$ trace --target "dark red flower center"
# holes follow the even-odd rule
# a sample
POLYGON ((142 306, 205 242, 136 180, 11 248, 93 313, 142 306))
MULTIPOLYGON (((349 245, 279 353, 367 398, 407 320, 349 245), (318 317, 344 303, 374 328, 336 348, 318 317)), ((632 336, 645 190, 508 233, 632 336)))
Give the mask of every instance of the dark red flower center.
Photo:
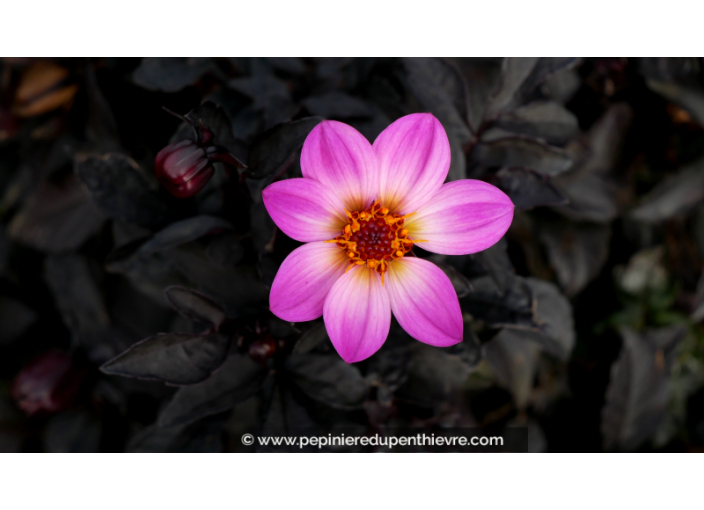
POLYGON ((403 227, 405 219, 408 215, 401 215, 392 213, 385 207, 381 207, 378 200, 368 208, 361 211, 347 212, 348 223, 344 228, 342 234, 330 242, 336 242, 339 247, 345 249, 350 260, 350 267, 357 265, 366 265, 382 275, 387 271, 390 260, 401 258, 412 249, 414 241, 408 238, 408 230, 403 227))

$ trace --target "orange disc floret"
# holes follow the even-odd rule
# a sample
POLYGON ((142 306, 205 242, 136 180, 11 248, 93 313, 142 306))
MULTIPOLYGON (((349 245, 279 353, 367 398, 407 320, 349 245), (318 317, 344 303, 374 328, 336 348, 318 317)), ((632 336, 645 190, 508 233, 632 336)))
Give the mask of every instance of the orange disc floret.
POLYGON ((412 249, 413 241, 408 238, 408 230, 403 227, 405 219, 412 214, 402 215, 390 213, 388 209, 380 206, 378 200, 368 208, 362 211, 346 212, 348 219, 348 223, 343 229, 342 234, 335 239, 327 242, 335 242, 341 248, 346 250, 350 261, 350 267, 357 265, 367 265, 383 276, 388 268, 388 264, 391 260, 401 258, 412 249))

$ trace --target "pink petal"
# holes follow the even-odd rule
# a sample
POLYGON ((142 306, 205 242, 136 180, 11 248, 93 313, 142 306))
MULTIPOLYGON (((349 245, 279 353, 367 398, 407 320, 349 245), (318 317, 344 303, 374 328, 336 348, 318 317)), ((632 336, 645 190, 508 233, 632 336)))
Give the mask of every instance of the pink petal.
POLYGON ((475 253, 488 248, 502 238, 512 222, 514 206, 509 197, 496 187, 482 181, 467 179, 444 184, 438 193, 413 216, 406 220, 405 227, 409 230, 409 239, 429 241, 417 244, 425 250, 448 255, 458 255, 475 253))
POLYGON ((449 279, 442 270, 427 260, 411 257, 405 257, 394 261, 390 265, 385 280, 392 311, 402 328, 414 338, 424 343, 439 347, 446 347, 461 342, 463 335, 463 321, 457 295, 449 279))
POLYGON ((322 184, 311 179, 301 178, 297 178, 275 182, 262 191, 262 198, 267 210, 275 223, 286 235, 298 241, 305 242, 328 240, 332 239, 339 235, 347 222, 343 205, 334 192, 322 184))
POLYGON ((444 129, 438 120, 429 113, 407 115, 394 122, 379 135, 373 145, 378 160, 380 175, 381 204, 394 212, 405 214, 415 212, 436 193, 446 178, 449 170, 451 158, 449 142, 444 129))
POLYGON ((386 340, 390 328, 391 314, 389 298, 378 274, 365 266, 356 266, 338 279, 330 291, 324 305, 324 320, 329 337, 341 357, 348 363, 364 360, 376 352, 386 340))
POLYGON ((347 210, 351 211, 364 209, 378 198, 379 180, 376 158, 370 144, 363 135, 350 126, 336 121, 323 121, 314 128, 305 140, 301 156, 301 169, 304 177, 312 179, 326 185, 337 193, 347 210))
POLYGON ((285 321, 298 322, 313 320, 323 315, 323 306, 329 291, 344 272, 349 263, 345 252, 336 245, 332 243, 315 242, 306 244, 296 249, 284 260, 273 282, 270 294, 270 311, 285 321))

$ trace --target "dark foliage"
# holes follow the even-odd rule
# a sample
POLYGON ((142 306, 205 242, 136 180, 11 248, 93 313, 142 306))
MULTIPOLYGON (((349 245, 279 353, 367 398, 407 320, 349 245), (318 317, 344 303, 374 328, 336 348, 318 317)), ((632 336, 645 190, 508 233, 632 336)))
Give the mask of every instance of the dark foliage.
POLYGON ((515 425, 528 427, 530 451, 702 451, 704 443, 704 276, 704 62, 699 59, 482 59, 148 58, 139 59, 8 59, 0 61, 0 449, 4 451, 250 451, 239 441, 242 433, 281 434, 294 430, 323 435, 343 428, 363 433, 393 427, 479 427, 496 433, 515 425), (300 176, 300 150, 307 135, 323 118, 347 122, 371 141, 396 118, 418 111, 432 112, 445 127, 453 155, 448 179, 482 179, 506 191, 517 207, 512 227, 499 244, 475 256, 442 256, 414 250, 443 269, 457 290, 464 316, 465 341, 445 350, 415 342, 395 323, 382 350, 364 362, 348 365, 334 351, 321 320, 288 324, 268 312, 268 290, 282 260, 299 245, 276 229, 262 204, 261 191, 273 181, 300 176), (170 144, 197 155, 198 181, 185 191, 172 181, 192 167, 155 167, 155 155, 170 144))

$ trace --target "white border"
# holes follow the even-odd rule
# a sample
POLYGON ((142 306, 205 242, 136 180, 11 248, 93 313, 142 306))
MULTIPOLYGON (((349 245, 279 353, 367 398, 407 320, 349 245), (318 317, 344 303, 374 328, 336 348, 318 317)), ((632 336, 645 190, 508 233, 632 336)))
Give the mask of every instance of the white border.
POLYGON ((384 508, 514 508, 605 509, 694 508, 701 505, 701 456, 679 454, 591 454, 569 455, 513 454, 391 454, 374 456, 362 454, 131 454, 80 455, 76 454, 9 454, 0 456, 0 478, 3 482, 3 508, 26 508, 123 509, 296 508, 353 508, 358 510, 384 508))
POLYGON ((704 4, 685 0, 655 1, 595 0, 588 2, 495 0, 487 1, 436 0, 412 1, 358 0, 354 2, 260 0, 256 1, 148 0, 126 0, 118 2, 29 0, 22 2, 4 2, 0 46, 3 56, 354 56, 565 56, 570 53, 585 56, 682 56, 701 55, 704 48, 701 26, 704 4))

